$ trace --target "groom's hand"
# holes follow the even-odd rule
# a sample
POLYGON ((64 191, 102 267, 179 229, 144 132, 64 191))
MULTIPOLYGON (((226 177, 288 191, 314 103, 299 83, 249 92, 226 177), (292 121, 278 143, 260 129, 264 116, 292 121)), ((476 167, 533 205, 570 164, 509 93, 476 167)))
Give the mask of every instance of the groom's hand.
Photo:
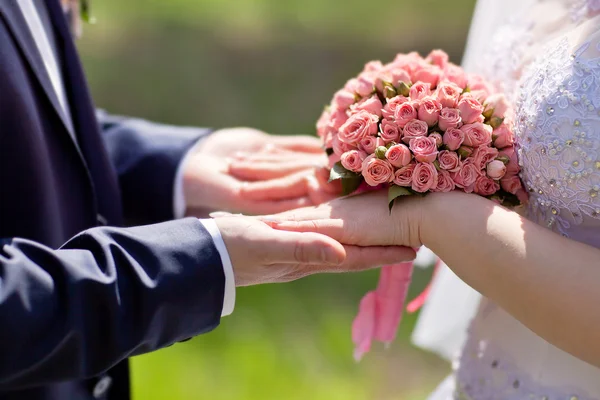
POLYGON ((330 193, 338 190, 326 185, 326 178, 318 168, 326 164, 326 159, 319 140, 309 136, 286 136, 270 135, 251 128, 232 128, 217 131, 211 135, 190 155, 184 171, 184 192, 189 215, 204 214, 208 211, 221 210, 240 212, 247 214, 270 214, 323 202, 334 196, 330 193))
POLYGON ((386 264, 390 264, 414 259, 416 253, 410 248, 393 246, 387 247, 367 247, 345 246, 325 235, 310 232, 306 233, 277 231, 257 219, 249 217, 234 216, 215 219, 228 251, 233 267, 236 285, 241 286, 292 281, 316 273, 332 273, 360 271, 386 264))

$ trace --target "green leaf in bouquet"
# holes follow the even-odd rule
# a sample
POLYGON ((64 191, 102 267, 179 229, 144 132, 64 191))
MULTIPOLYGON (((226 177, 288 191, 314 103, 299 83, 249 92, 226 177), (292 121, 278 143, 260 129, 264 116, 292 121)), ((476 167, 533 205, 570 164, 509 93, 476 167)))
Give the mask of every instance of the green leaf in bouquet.
POLYGON ((498 128, 503 123, 504 119, 505 118, 495 117, 491 117, 489 121, 486 123, 488 124, 494 129, 498 128))
POLYGON ((363 179, 361 175, 356 174, 356 176, 347 178, 343 178, 341 179, 342 187, 342 194, 345 196, 350 194, 357 190, 363 181, 363 179))
POLYGON ((391 213, 394 203, 395 200, 399 197, 413 195, 414 193, 409 189, 408 188, 395 185, 393 185, 389 187, 388 192, 388 201, 389 209, 390 213, 391 213))
POLYGON ((347 178, 353 178, 360 177, 360 175, 354 172, 350 171, 346 169, 342 166, 341 162, 336 162, 330 172, 329 182, 331 182, 335 180, 347 178))
POLYGON ((410 85, 402 81, 400 81, 396 89, 397 89, 397 93, 403 96, 408 97, 410 93, 410 85))

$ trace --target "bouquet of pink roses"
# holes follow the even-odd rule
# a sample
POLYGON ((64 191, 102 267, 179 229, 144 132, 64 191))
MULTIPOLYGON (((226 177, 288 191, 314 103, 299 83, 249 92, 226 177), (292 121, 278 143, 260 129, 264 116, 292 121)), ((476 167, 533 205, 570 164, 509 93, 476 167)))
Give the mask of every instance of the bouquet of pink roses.
MULTIPOLYGON (((425 59, 416 53, 397 55, 393 62, 385 65, 377 61, 369 62, 357 77, 349 80, 343 88, 337 92, 317 123, 317 131, 328 154, 331 171, 330 180, 341 180, 344 194, 350 194, 360 189, 387 188, 391 208, 395 199, 400 196, 457 190, 481 195, 507 206, 517 206, 526 198, 520 180, 511 127, 512 111, 504 95, 495 91, 491 84, 478 76, 465 73, 461 68, 449 62, 448 55, 440 50, 434 50, 425 59)), ((377 290, 368 294, 363 300, 353 327, 353 337, 358 358, 369 350, 372 339, 390 342, 395 337, 412 271, 412 262, 401 266, 384 267, 377 290)))

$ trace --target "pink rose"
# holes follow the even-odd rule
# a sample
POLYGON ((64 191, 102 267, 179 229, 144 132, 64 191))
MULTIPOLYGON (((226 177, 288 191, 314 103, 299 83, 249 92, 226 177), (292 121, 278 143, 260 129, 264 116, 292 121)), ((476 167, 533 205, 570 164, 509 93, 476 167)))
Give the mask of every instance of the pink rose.
POLYGON ((356 93, 362 97, 366 97, 373 93, 375 86, 376 74, 372 72, 368 72, 362 73, 357 77, 356 93))
POLYGON ((514 147, 503 148, 499 153, 499 158, 503 158, 509 161, 505 164, 507 168, 506 173, 508 175, 514 175, 518 174, 520 170, 518 162, 518 157, 515 151, 514 147))
POLYGON ((486 176, 481 176, 476 179, 474 189, 475 193, 484 196, 489 196, 495 193, 500 189, 500 185, 492 179, 486 176))
POLYGON ((362 164, 364 160, 367 156, 367 154, 361 151, 355 150, 350 151, 346 152, 341 155, 341 163, 344 168, 351 171, 356 172, 362 172, 362 164))
POLYGON ((442 70, 438 67, 434 65, 426 64, 422 64, 412 73, 412 81, 415 82, 421 81, 430 84, 432 88, 436 87, 440 79, 442 74, 442 70))
POLYGON ((328 163, 329 169, 332 169, 337 162, 340 162, 341 158, 342 157, 338 154, 332 153, 328 158, 328 163))
POLYGON ((364 110, 379 117, 383 116, 382 115, 382 110, 383 106, 377 95, 372 95, 374 96, 364 98, 357 103, 350 106, 350 110, 351 114, 354 114, 364 110))
POLYGON ((370 154, 374 153, 377 147, 385 145, 385 144, 381 138, 374 136, 368 136, 364 138, 359 142, 358 148, 368 154, 370 154))
POLYGON ((473 123, 477 121, 482 117, 482 113, 484 109, 481 103, 471 96, 461 96, 461 97, 458 103, 458 108, 460 112, 463 123, 468 124, 473 123))
POLYGON ((426 61, 432 64, 437 66, 442 69, 446 68, 448 64, 449 58, 448 54, 442 50, 437 49, 432 51, 431 51, 427 57, 426 56, 426 61))
POLYGON ((377 133, 378 128, 379 116, 375 115, 363 110, 349 117, 347 121, 339 128, 339 140, 345 143, 354 144, 358 142, 362 139, 370 135, 373 135, 377 133))
POLYGON ((394 175, 393 183, 399 186, 408 187, 412 186, 412 177, 416 164, 412 163, 408 165, 397 170, 394 175))
POLYGON ((354 93, 356 93, 358 88, 359 82, 358 84, 358 79, 354 78, 348 80, 344 86, 344 89, 349 92, 354 93))
POLYGON ((410 121, 416 118, 418 114, 413 102, 404 102, 396 108, 396 113, 395 111, 394 119, 397 125, 402 128, 410 121))
POLYGON ((422 137, 427 136, 428 130, 428 125, 424 121, 413 119, 405 125, 401 136, 404 143, 409 144, 411 140, 418 137, 422 137))
POLYGON ((385 143, 388 143, 393 141, 395 142, 399 140, 400 132, 399 128, 395 123, 388 119, 384 119, 380 125, 380 136, 385 143))
POLYGON ((438 158, 439 165, 441 169, 453 172, 457 171, 460 164, 460 160, 457 154, 452 151, 444 150, 439 153, 438 158))
POLYGON ((464 134, 461 129, 455 128, 450 128, 446 130, 443 136, 443 142, 448 150, 456 151, 462 144, 464 140, 464 134))
POLYGON ((494 87, 487 81, 482 77, 478 75, 474 74, 468 77, 468 86, 472 93, 476 91, 481 91, 485 99, 495 92, 494 87))
POLYGON ((418 68, 420 64, 424 61, 420 55, 416 52, 412 52, 407 54, 398 54, 395 58, 391 65, 396 68, 401 68, 406 70, 411 73, 418 68))
POLYGON ((481 90, 474 90, 467 93, 465 93, 461 96, 468 97, 469 97, 473 98, 483 105, 483 104, 487 98, 487 93, 481 90))
POLYGON ((410 75, 405 69, 397 68, 395 68, 390 71, 391 77, 391 82, 394 86, 398 86, 400 82, 404 82, 404 83, 408 84, 411 82, 410 75))
POLYGON ((440 103, 436 99, 432 97, 424 97, 420 102, 418 113, 418 118, 423 121, 427 123, 428 126, 433 126, 438 122, 439 116, 441 112, 442 107, 440 103))
POLYGON ((450 173, 445 170, 439 170, 438 173, 438 186, 432 189, 433 192, 449 192, 455 190, 456 185, 452 179, 450 173))
POLYGON ((491 116, 495 117, 504 118, 509 108, 509 104, 506 98, 503 93, 499 93, 490 96, 487 98, 484 104, 486 116, 489 115, 486 113, 491 113, 491 116))
POLYGON ((453 83, 449 82, 443 82, 438 85, 436 92, 436 97, 442 106, 446 108, 455 108, 457 105, 462 92, 462 89, 457 85, 453 83))
POLYGON ((480 169, 486 169, 487 164, 498 157, 498 150, 492 147, 484 146, 476 148, 472 154, 473 161, 476 166, 480 169))
POLYGON ((329 132, 330 113, 327 109, 322 112, 322 113, 317 122, 316 127, 318 136, 322 139, 326 137, 329 132))
POLYGON ((378 60, 374 60, 376 61, 371 61, 364 65, 363 72, 377 72, 383 69, 383 64, 378 60))
POLYGON ((459 166, 458 171, 450 173, 453 180, 458 187, 463 189, 466 193, 470 193, 473 191, 474 185, 477 179, 480 175, 480 171, 471 159, 467 159, 459 166))
POLYGON ((379 92, 383 92, 384 86, 386 82, 393 85, 393 78, 391 72, 385 69, 379 72, 378 72, 377 76, 375 80, 375 87, 379 92))
POLYGON ((499 179, 503 178, 506 172, 506 167, 502 161, 498 160, 492 160, 487 166, 486 170, 487 174, 487 176, 495 180, 499 180, 499 179))
POLYGON ((411 86, 409 95, 412 100, 420 100, 426 97, 431 95, 431 89, 430 84, 423 82, 418 82, 411 86))
POLYGON ((427 136, 434 139, 438 148, 443 144, 443 139, 441 134, 437 132, 434 132, 427 136))
POLYGON ((339 135, 334 135, 332 141, 332 147, 334 154, 340 155, 340 156, 344 153, 355 149, 355 147, 349 144, 340 141, 339 135))
POLYGON ((383 107, 382 113, 385 118, 389 118, 393 119, 396 113, 398 108, 404 103, 409 101, 408 97, 401 96, 396 96, 387 100, 387 104, 383 107))
POLYGON ((330 121, 329 123, 335 132, 336 131, 348 120, 348 115, 345 110, 339 109, 334 109, 330 115, 330 121))
POLYGON ((461 129, 465 135, 464 144, 468 146, 475 147, 486 145, 490 145, 491 143, 492 127, 486 124, 480 123, 474 123, 470 124, 462 125, 461 129))
POLYGON ((337 92, 334 95, 333 99, 333 103, 337 105, 338 108, 344 109, 348 108, 350 105, 354 104, 355 100, 355 96, 352 92, 342 89, 337 92))
POLYGON ((410 149, 413 153, 416 160, 423 163, 431 163, 436 160, 438 153, 436 142, 434 138, 428 137, 418 137, 410 140, 410 149))
POLYGON ((435 167, 432 163, 417 163, 412 176, 412 189, 417 192, 423 193, 437 187, 438 183, 438 173, 435 167))
POLYGON ((444 70, 443 79, 452 82, 456 84, 463 89, 465 89, 467 85, 467 78, 465 73, 463 69, 453 64, 448 64, 444 70))
POLYGON ((408 147, 403 144, 397 144, 390 147, 385 154, 386 158, 394 167, 399 168, 408 165, 412 159, 412 154, 408 147))
POLYGON ((514 145, 514 135, 506 123, 504 123, 497 128, 493 130, 492 137, 494 146, 499 149, 512 146, 514 145))
POLYGON ((452 108, 442 108, 438 122, 438 125, 441 130, 445 131, 449 128, 456 128, 460 126, 461 122, 460 111, 456 109, 452 108))
POLYGON ((507 175, 499 181, 502 188, 503 189, 507 192, 511 193, 512 194, 517 194, 518 191, 522 189, 521 181, 520 180, 518 176, 519 175, 507 175))
POLYGON ((394 173, 394 169, 390 163, 386 160, 377 159, 374 155, 370 155, 363 161, 362 170, 362 174, 366 183, 370 186, 376 186, 383 183, 388 183, 393 179, 394 173))

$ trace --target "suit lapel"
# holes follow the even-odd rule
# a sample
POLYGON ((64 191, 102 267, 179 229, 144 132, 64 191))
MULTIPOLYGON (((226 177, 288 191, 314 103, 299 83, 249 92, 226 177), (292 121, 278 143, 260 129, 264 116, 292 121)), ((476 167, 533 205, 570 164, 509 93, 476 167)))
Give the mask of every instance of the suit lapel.
POLYGON ((32 71, 54 109, 59 116, 65 128, 76 146, 75 136, 71 125, 62 109, 39 51, 25 19, 16 0, 0 0, 0 13, 4 18, 15 39, 32 71))

